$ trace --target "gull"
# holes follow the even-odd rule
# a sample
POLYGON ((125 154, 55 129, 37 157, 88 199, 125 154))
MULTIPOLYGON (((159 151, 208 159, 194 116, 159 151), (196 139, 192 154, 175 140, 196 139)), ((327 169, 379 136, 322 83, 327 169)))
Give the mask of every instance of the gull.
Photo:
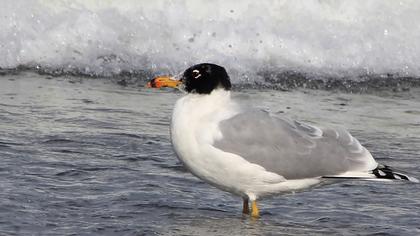
POLYGON ((207 63, 193 65, 178 76, 162 76, 154 78, 148 83, 148 87, 158 88, 165 87, 177 88, 185 91, 186 95, 177 100, 172 115, 170 130, 171 141, 176 155, 183 164, 193 175, 218 188, 243 198, 243 213, 256 217, 260 216, 257 204, 257 199, 271 195, 297 191, 318 185, 328 179, 339 180, 351 179, 374 180, 402 180, 418 182, 415 178, 394 171, 389 166, 378 164, 367 149, 344 128, 321 128, 284 117, 278 116, 257 108, 250 107, 232 96, 230 78, 223 66, 207 63), (248 206, 251 201, 251 212, 248 206))

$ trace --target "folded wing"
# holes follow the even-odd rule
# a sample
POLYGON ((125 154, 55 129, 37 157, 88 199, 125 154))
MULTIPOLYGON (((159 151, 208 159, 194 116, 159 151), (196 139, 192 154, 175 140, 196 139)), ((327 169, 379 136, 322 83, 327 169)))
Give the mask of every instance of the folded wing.
POLYGON ((253 110, 240 113, 230 119, 224 120, 218 126, 223 137, 214 141, 213 146, 224 151, 233 153, 238 155, 250 162, 262 166, 267 170, 281 175, 287 179, 298 179, 334 175, 338 175, 348 171, 355 172, 367 172, 376 168, 377 164, 368 151, 353 137, 345 130, 341 128, 319 128, 299 122, 278 117, 261 110, 253 110))

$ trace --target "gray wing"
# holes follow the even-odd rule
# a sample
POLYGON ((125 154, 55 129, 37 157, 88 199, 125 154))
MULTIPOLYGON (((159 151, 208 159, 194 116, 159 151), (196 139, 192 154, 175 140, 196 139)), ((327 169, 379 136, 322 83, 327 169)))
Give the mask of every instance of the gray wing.
POLYGON ((272 115, 267 112, 259 110, 254 110, 241 113, 229 119, 223 121, 218 125, 223 136, 219 139, 214 141, 213 145, 221 150, 239 155, 248 161, 262 166, 269 171, 279 174, 288 179, 295 179, 308 178, 329 175, 337 175, 347 171, 367 171, 376 167, 376 163, 368 151, 354 138, 345 130, 341 128, 335 129, 322 129, 295 121, 289 120, 272 115))

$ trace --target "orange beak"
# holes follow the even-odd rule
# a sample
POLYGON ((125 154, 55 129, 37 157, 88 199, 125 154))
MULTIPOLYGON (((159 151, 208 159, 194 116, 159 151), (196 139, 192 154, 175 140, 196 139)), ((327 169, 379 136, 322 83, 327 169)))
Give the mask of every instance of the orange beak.
POLYGON ((179 80, 174 79, 172 76, 159 76, 154 78, 147 83, 146 87, 151 88, 159 88, 166 87, 177 88, 179 84, 183 83, 179 80))

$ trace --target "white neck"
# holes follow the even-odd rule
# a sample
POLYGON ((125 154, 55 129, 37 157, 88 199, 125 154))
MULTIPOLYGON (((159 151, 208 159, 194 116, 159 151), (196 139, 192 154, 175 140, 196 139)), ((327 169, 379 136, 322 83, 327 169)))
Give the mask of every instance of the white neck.
POLYGON ((197 176, 201 176, 203 173, 194 173, 192 166, 197 164, 204 165, 208 160, 204 158, 199 159, 191 157, 197 156, 199 152, 198 147, 204 143, 211 144, 220 134, 217 127, 218 122, 222 120, 227 119, 237 114, 238 110, 230 98, 230 92, 222 89, 218 89, 207 95, 195 94, 188 94, 177 101, 173 112, 171 124, 171 136, 173 147, 179 158, 184 164, 188 168, 197 176))

